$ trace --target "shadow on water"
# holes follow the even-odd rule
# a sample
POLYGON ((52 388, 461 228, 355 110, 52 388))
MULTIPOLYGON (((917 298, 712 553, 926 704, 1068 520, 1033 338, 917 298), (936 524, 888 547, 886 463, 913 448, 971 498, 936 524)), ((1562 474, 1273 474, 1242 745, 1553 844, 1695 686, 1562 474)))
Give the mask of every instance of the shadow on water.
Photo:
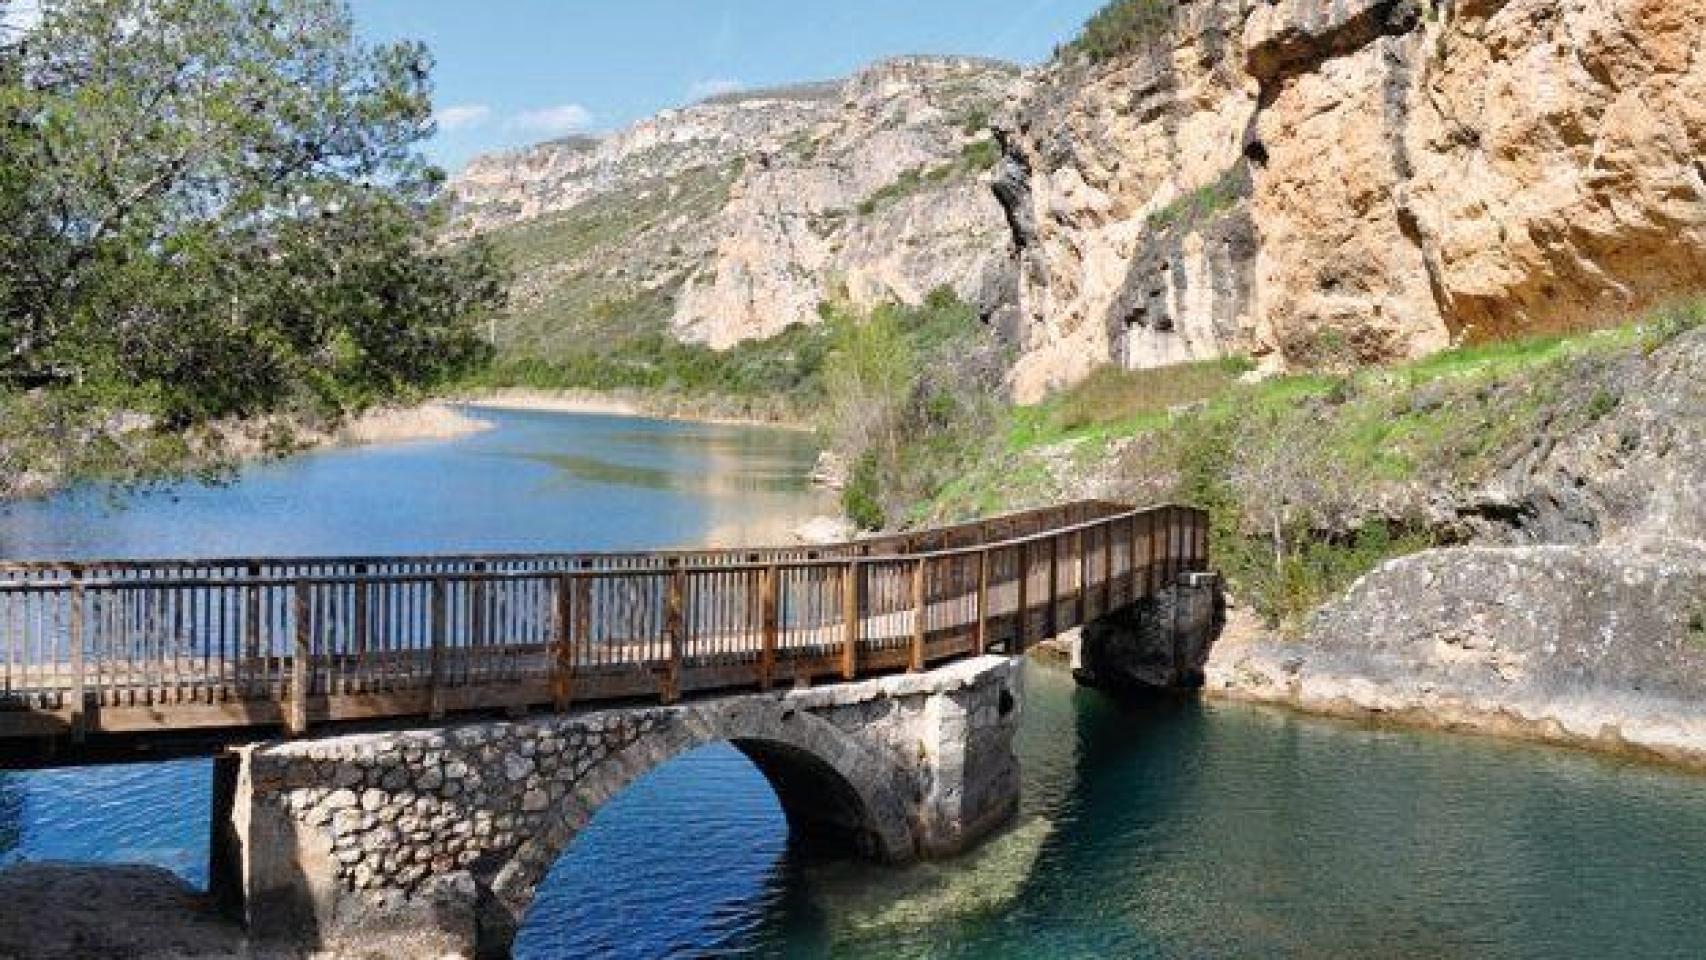
POLYGON ((5 773, 0 773, 0 863, 6 862, 8 855, 19 846, 22 838, 24 810, 24 799, 21 787, 14 777, 5 773))
POLYGON ((549 466, 570 482, 715 496, 750 493, 789 493, 806 489, 798 473, 782 468, 771 471, 741 470, 689 473, 680 470, 631 464, 593 456, 569 454, 531 455, 530 460, 549 466))

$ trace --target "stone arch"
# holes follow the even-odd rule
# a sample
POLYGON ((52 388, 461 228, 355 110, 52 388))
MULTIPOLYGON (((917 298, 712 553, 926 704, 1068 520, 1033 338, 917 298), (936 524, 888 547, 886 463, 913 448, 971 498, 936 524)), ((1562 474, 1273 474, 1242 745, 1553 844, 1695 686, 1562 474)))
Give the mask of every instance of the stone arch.
POLYGON ((214 885, 244 916, 259 941, 276 939, 321 950, 386 948, 401 956, 506 952, 543 876, 599 808, 641 776, 688 750, 726 740, 751 757, 776 790, 793 829, 804 838, 890 862, 953 856, 1000 826, 1016 809, 1019 785, 1012 740, 1018 721, 1018 662, 983 656, 924 672, 804 689, 750 694, 676 705, 551 715, 245 747, 221 769, 228 794, 218 815, 221 876, 214 885))
POLYGON ((576 778, 566 797, 546 811, 542 830, 524 843, 482 884, 479 929, 481 955, 504 955, 548 871, 600 809, 640 778, 687 752, 716 743, 729 742, 749 758, 771 784, 795 836, 819 848, 833 848, 882 862, 905 863, 919 856, 909 814, 909 798, 917 793, 914 774, 896 758, 814 714, 782 703, 748 701, 672 710, 647 718, 657 722, 624 748, 611 752, 576 778))

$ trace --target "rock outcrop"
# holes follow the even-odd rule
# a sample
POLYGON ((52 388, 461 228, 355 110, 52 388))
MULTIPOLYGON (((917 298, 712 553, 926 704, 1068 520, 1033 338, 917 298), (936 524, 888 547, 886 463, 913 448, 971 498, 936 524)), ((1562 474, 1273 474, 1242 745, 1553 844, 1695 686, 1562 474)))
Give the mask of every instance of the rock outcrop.
POLYGON ((1224 352, 1251 352, 1274 366, 1391 360, 1430 352, 1458 338, 1580 327, 1615 320, 1670 296, 1697 291, 1706 267, 1706 44, 1701 43, 1706 0, 1180 0, 1171 26, 1141 54, 1095 66, 1067 61, 1043 70, 1003 124, 1008 155, 1001 186, 1020 257, 1018 394, 1028 400, 1109 360, 1140 368, 1224 352))
POLYGON ((1652 353, 1600 372, 1608 380, 1586 388, 1619 393, 1616 408, 1587 428, 1540 444, 1469 499, 1462 510, 1479 518, 1477 545, 1432 550, 1383 565, 1319 612, 1296 643, 1256 634, 1232 637, 1209 661, 1209 687, 1225 695, 1282 702, 1314 711, 1395 716, 1424 723, 1630 751, 1706 765, 1706 722, 1698 706, 1706 697, 1706 388, 1698 373, 1706 359, 1706 330, 1697 330, 1652 353))
POLYGON ((1462 548, 1433 551, 1392 562, 1372 574, 1317 616, 1306 637, 1299 642, 1232 638, 1209 661, 1209 688, 1223 695, 1283 703, 1318 713, 1384 716, 1449 729, 1487 732, 1638 753, 1674 761, 1706 763, 1706 721, 1698 707, 1706 695, 1706 546, 1662 539, 1595 547, 1462 548))
POLYGON ((1142 368, 1222 355, 1253 342, 1257 231, 1250 214, 1250 165, 1244 161, 1244 142, 1258 108, 1257 89, 1241 71, 1241 34, 1247 2, 1180 4, 1171 33, 1153 38, 1146 51, 1096 66, 1070 59, 1043 70, 1000 122, 1007 153, 996 188, 1007 209, 1020 264, 1016 321, 1010 333, 1023 351, 1012 378, 1020 400, 1032 400, 1111 361, 1142 368))

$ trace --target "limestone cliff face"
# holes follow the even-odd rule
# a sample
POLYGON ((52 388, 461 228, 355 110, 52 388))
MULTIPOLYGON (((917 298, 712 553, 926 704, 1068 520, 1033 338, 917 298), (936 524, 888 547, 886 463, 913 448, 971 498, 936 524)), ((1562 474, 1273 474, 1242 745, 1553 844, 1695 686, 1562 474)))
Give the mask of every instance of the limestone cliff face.
POLYGON ((835 117, 798 133, 783 149, 760 151, 737 182, 717 227, 721 239, 711 265, 685 287, 673 322, 679 335, 721 348, 743 339, 773 335, 792 323, 815 321, 819 303, 842 297, 861 307, 894 300, 916 304, 937 287, 946 286, 991 310, 1012 299, 1006 279, 1011 261, 1001 208, 982 179, 998 154, 986 130, 989 117, 1019 81, 1015 68, 971 59, 914 58, 884 63, 851 79, 835 117))
POLYGON ((1274 366, 1392 359, 1426 353, 1458 338, 1580 326, 1617 319, 1669 296, 1699 289, 1706 263, 1706 0, 1179 0, 1172 25, 1141 54, 1096 67, 1066 62, 1043 70, 1003 123, 1007 155, 999 190, 1010 216, 1020 260, 1017 334, 1026 354, 1014 378, 1020 398, 1032 398, 1108 360, 1145 367, 1229 351, 1251 352, 1274 366))
POLYGON ((1242 71, 1241 29, 1248 2, 1180 5, 1172 36, 1157 36, 1141 54, 1097 66, 1069 61, 1044 70, 1002 123, 1007 156, 996 188, 1011 216, 1020 262, 1018 315, 1012 334, 1023 350, 1013 381, 1020 399, 1033 399, 1110 361, 1141 368, 1217 356, 1251 339, 1254 241, 1243 149, 1257 106, 1257 88, 1242 71))
MULTIPOLYGON (((722 348, 818 319, 820 303, 841 298, 863 308, 894 300, 915 304, 945 285, 992 313, 1015 299, 1005 215, 986 182, 999 154, 989 131, 990 118, 1021 82, 1016 66, 969 58, 918 57, 881 62, 846 81, 724 97, 661 115, 605 138, 569 140, 476 161, 454 181, 462 231, 508 234, 521 252, 516 327, 549 325, 577 312, 652 322, 660 299, 674 335, 722 348), (536 237, 555 222, 569 238, 541 243, 536 237), (688 215, 674 217, 656 201, 667 201, 688 215), (546 257, 531 253, 548 245, 560 248, 546 257)), ((520 329, 517 338, 541 341, 543 332, 520 329)))
POLYGON ((487 231, 573 208, 599 196, 640 189, 649 182, 670 179, 695 170, 719 166, 733 158, 782 143, 789 136, 835 115, 841 90, 837 84, 814 84, 714 99, 681 109, 666 111, 606 137, 570 137, 514 152, 477 157, 452 182, 463 230, 487 231))

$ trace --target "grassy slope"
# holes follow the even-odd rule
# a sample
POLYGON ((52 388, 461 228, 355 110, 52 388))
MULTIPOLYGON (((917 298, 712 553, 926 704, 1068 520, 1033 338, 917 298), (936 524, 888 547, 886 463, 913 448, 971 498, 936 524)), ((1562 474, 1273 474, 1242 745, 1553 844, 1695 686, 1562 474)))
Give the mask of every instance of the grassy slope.
POLYGON ((1215 514, 1215 553, 1241 593, 1274 623, 1294 626, 1318 603, 1385 559, 1450 539, 1455 533, 1427 513, 1428 500, 1481 485, 1548 437, 1562 437, 1614 412, 1620 400, 1611 371, 1706 319, 1706 306, 1676 308, 1639 324, 1573 337, 1546 337, 1460 348, 1409 364, 1340 376, 1302 374, 1244 383, 1247 364, 1235 359, 1135 372, 1107 369, 1038 406, 1010 410, 1003 433, 981 460, 914 513, 922 520, 943 520, 1016 509, 1087 492, 1148 501, 1173 498, 1204 505, 1215 514))

